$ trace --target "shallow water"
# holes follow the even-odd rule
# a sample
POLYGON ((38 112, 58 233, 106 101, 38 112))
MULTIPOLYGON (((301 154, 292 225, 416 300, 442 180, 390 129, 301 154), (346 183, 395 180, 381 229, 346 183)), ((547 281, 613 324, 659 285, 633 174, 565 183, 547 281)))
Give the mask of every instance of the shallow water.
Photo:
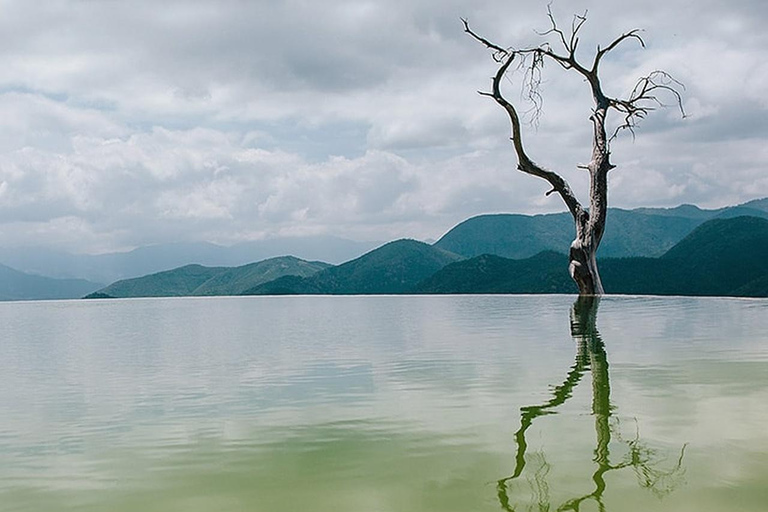
POLYGON ((607 297, 598 304, 575 304, 572 296, 403 296, 397 297, 256 297, 2 303, 0 311, 0 511, 466 511, 471 510, 766 511, 768 497, 768 300, 607 297))

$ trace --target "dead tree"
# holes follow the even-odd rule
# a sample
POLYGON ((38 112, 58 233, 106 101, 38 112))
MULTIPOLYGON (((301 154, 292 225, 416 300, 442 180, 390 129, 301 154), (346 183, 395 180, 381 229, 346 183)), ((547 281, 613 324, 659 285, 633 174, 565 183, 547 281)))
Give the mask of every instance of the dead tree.
POLYGON ((587 19, 586 14, 574 16, 570 29, 566 32, 558 26, 550 8, 547 9, 551 27, 540 35, 546 39, 540 46, 523 48, 503 47, 479 35, 470 28, 467 19, 462 19, 465 32, 492 52, 493 59, 500 65, 492 80, 492 91, 479 93, 494 99, 508 114, 511 125, 511 138, 520 171, 546 180, 552 188, 547 194, 558 193, 573 216, 576 234, 569 251, 569 273, 578 286, 580 295, 602 295, 604 291, 598 271, 596 256, 606 225, 608 172, 616 167, 611 163, 610 143, 624 129, 633 134, 637 123, 657 107, 663 106, 662 96, 667 94, 685 117, 681 96, 682 84, 664 71, 656 70, 638 80, 634 88, 626 98, 608 96, 604 91, 599 76, 599 69, 602 59, 623 42, 633 40, 645 47, 638 28, 621 35, 604 47, 598 46, 590 65, 585 65, 577 59, 576 53, 579 43, 579 33, 587 19), (535 115, 540 114, 541 98, 539 89, 542 69, 546 61, 553 61, 565 69, 580 74, 590 88, 594 104, 589 118, 593 129, 591 161, 587 164, 576 166, 589 172, 590 181, 588 209, 581 204, 566 181, 560 174, 539 165, 527 154, 523 144, 520 116, 517 109, 502 93, 501 83, 504 78, 515 72, 522 74, 528 99, 532 101, 535 115), (607 116, 612 110, 621 116, 617 126, 609 137, 606 129, 607 116), (555 46, 563 48, 556 51, 555 46))

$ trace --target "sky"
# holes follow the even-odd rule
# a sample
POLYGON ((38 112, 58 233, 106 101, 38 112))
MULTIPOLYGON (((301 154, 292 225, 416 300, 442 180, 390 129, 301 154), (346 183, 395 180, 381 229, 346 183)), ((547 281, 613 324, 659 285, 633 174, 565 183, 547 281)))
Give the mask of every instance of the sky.
MULTIPOLYGON (((96 254, 169 241, 206 241, 228 245, 243 241, 286 236, 331 235, 358 240, 435 239, 463 219, 488 212, 541 213, 565 210, 557 195, 546 197, 547 183, 517 171, 505 112, 476 91, 487 90, 496 68, 486 49, 463 33, 460 17, 467 18, 474 30, 503 46, 535 46, 545 41, 539 33, 548 29, 547 2, 539 0, 406 0, 241 1, 0 0, 0 244, 6 247, 37 246, 96 254)), ((659 109, 641 124, 634 139, 626 134, 613 141, 609 204, 616 207, 695 205, 720 208, 768 195, 768 3, 758 0, 650 0, 643 2, 554 0, 551 11, 566 29, 574 13, 588 13, 577 55, 589 63, 596 47, 631 29, 641 28, 646 48, 628 40, 602 61, 602 82, 609 96, 627 96, 638 77, 662 68, 684 84, 685 120, 675 108, 659 109)), ((586 203, 587 175, 575 167, 590 160, 590 89, 578 76, 547 64, 542 81, 543 110, 537 122, 528 115, 524 135, 528 151, 536 162, 561 173, 586 203)), ((507 96, 526 112, 520 76, 512 75, 505 85, 507 96)))

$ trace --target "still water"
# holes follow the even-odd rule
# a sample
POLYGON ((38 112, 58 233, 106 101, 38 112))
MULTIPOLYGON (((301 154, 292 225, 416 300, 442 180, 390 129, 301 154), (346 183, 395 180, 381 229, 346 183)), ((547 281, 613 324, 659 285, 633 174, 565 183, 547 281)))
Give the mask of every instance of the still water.
POLYGON ((768 511, 768 300, 608 297, 594 304, 562 296, 426 296, 420 297, 256 297, 0 303, 0 511, 405 511, 768 511))

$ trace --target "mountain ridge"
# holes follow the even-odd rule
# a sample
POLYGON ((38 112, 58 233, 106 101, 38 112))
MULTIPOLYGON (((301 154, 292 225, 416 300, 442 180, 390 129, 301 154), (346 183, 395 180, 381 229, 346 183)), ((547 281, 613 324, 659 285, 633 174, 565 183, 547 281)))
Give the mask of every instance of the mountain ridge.
POLYGON ((322 262, 308 262, 292 256, 284 256, 235 267, 208 267, 196 264, 192 264, 135 278, 120 280, 90 294, 86 298, 172 297, 191 296, 236 295, 251 287, 287 275, 307 276, 329 266, 322 262))
MULTIPOLYGON (((513 214, 489 214, 472 217, 456 225, 442 236, 434 245, 469 258, 483 254, 491 254, 514 259, 525 259, 548 249, 566 253, 574 237, 573 220, 568 212, 549 214, 531 215, 513 214)), ((641 208, 632 210, 609 208, 605 231, 597 257, 659 257, 701 224, 713 218, 726 218, 746 215, 768 218, 768 198, 733 206, 711 210, 704 210, 692 205, 682 205, 671 209, 655 208, 641 208)))
MULTIPOLYGON (((270 258, 235 266, 192 263, 115 282, 105 287, 97 283, 74 280, 53 280, 12 269, 0 274, 0 300, 48 298, 101 297, 221 295, 254 294, 315 294, 426 293, 429 286, 417 287, 445 267, 463 260, 453 271, 460 276, 458 268, 481 280, 473 285, 464 277, 462 292, 470 293, 473 286, 486 292, 570 293, 574 290, 566 272, 567 261, 556 268, 552 262, 566 253, 572 237, 573 225, 568 213, 534 215, 498 214, 476 216, 459 223, 431 245, 407 238, 388 242, 336 266, 320 261, 308 261, 292 256, 270 258), (498 256, 501 260, 486 256, 476 262, 473 258, 487 254, 498 256), (493 282, 491 269, 498 269, 497 282, 493 282), (22 282, 30 289, 25 292, 19 287, 22 282), (504 259, 513 259, 518 263, 506 264, 504 259), (3 286, 12 291, 3 295, 3 286), (539 276, 539 282, 529 276, 539 276)), ((707 211, 691 204, 670 208, 611 209, 602 248, 598 255, 603 280, 610 285, 617 275, 622 287, 618 292, 631 289, 639 293, 666 293, 682 274, 706 282, 705 270, 722 281, 739 283, 738 290, 747 295, 760 295, 766 287, 762 280, 742 281, 737 272, 728 273, 723 268, 744 268, 752 272, 762 271, 762 255, 747 263, 732 259, 760 252, 763 221, 768 218, 768 197, 739 205, 707 211), (701 234, 710 230, 708 243, 733 236, 723 221, 746 216, 756 220, 736 221, 753 239, 736 252, 730 245, 717 249, 699 248, 709 257, 680 260, 679 254, 687 244, 701 244, 701 234), (662 259, 675 259, 682 270, 673 271, 662 259), (633 274, 640 277, 633 280, 625 277, 633 274)), ((214 253, 221 247, 204 243, 200 244, 171 244, 132 251, 133 257, 148 260, 158 258, 154 265, 164 265, 163 250, 176 259, 178 251, 193 247, 190 260, 207 251, 214 253)), ((718 293, 716 289, 701 284, 696 294, 718 293)), ((736 293, 732 287, 722 285, 719 289, 723 294, 736 293)), ((298 243, 307 244, 307 238, 301 238, 298 243)), ((315 243, 326 239, 316 236, 315 243)))
POLYGON ((58 279, 21 272, 8 266, 0 264, 0 301, 29 300, 51 300, 77 298, 102 287, 102 284, 80 279, 58 279))
MULTIPOLYGON (((700 226, 659 258, 638 257, 598 259, 598 266, 607 294, 677 295, 700 296, 739 296, 768 297, 768 219, 745 216, 711 219, 700 226)), ((567 273, 567 257, 563 254, 556 258, 546 251, 521 261, 489 255, 478 256, 447 266, 417 286, 418 293, 521 293, 521 288, 530 293, 575 293, 576 289, 567 273), (487 266, 491 264, 497 279, 489 284, 487 266)))
POLYGON ((400 239, 385 244, 360 257, 340 265, 323 270, 312 276, 302 279, 284 277, 276 282, 262 284, 246 291, 247 295, 280 294, 392 294, 405 293, 422 280, 450 263, 458 261, 461 257, 428 244, 410 239, 400 239))

